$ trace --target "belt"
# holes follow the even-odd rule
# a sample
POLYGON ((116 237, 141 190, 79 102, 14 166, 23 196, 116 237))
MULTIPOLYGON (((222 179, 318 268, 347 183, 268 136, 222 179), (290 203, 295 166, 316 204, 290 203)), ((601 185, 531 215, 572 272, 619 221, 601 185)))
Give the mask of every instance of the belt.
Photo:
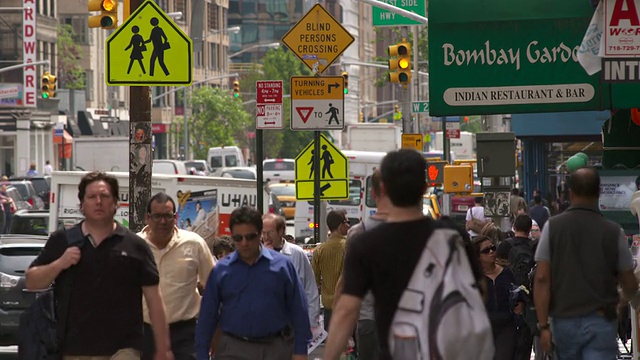
POLYGON ((278 338, 282 338, 287 336, 291 333, 289 327, 286 327, 274 333, 263 336, 257 337, 247 337, 238 335, 228 332, 222 332, 226 335, 237 340, 252 343, 265 343, 270 342, 278 338))

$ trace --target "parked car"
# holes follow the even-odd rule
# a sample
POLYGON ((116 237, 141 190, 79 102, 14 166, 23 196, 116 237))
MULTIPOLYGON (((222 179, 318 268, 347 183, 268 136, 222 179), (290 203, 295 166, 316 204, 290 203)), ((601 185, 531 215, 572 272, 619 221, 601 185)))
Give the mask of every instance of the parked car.
POLYGON ((20 177, 13 177, 9 180, 26 180, 31 182, 36 191, 37 195, 41 198, 44 203, 44 209, 49 209, 50 199, 50 195, 51 177, 47 175, 43 176, 29 177, 24 176, 20 177))
POLYGON ((187 175, 187 169, 183 161, 175 160, 169 160, 163 159, 161 160, 153 160, 153 164, 152 171, 155 174, 172 174, 187 175))
POLYGON ((201 174, 208 175, 211 173, 208 167, 206 160, 187 160, 189 161, 184 161, 185 166, 188 172, 191 168, 193 168, 198 172, 201 174))
POLYGON ((35 301, 36 296, 35 292, 25 292, 25 274, 28 267, 42 250, 47 240, 47 236, 23 235, 0 235, 0 289, 0 342, 0 346, 7 346, 16 345, 19 326, 20 315, 35 301))
POLYGON ((279 159, 267 159, 263 161, 263 175, 264 181, 275 182, 284 180, 291 181, 295 180, 295 159, 279 159))
POLYGON ((40 210, 44 210, 45 205, 43 200, 39 197, 37 192, 31 181, 27 180, 9 180, 9 185, 19 190, 23 200, 27 201, 33 209, 40 210))
POLYGON ((292 219, 295 217, 296 191, 294 183, 276 183, 268 185, 268 192, 275 195, 282 206, 286 219, 292 219))
POLYGON ((19 210, 13 214, 9 229, 9 234, 17 234, 38 235, 49 236, 49 211, 41 210, 19 210))
POLYGON ((230 167, 223 169, 220 177, 225 177, 245 179, 256 180, 257 178, 256 167, 230 167))
POLYGON ((18 189, 12 186, 8 186, 10 187, 7 187, 7 195, 13 199, 15 206, 14 212, 20 210, 28 210, 32 209, 32 207, 29 203, 29 202, 23 199, 22 195, 18 189))

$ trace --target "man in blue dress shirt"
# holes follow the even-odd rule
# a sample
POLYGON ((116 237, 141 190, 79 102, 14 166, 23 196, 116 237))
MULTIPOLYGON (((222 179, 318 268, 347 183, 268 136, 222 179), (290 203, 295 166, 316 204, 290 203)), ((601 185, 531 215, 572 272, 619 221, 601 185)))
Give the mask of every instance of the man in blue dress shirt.
POLYGON ((202 301, 196 331, 196 360, 209 360, 210 356, 209 351, 215 329, 219 326, 222 333, 215 354, 215 360, 233 359, 262 360, 307 359, 307 350, 311 335, 306 296, 302 285, 293 265, 287 257, 261 245, 260 236, 262 229, 262 216, 256 209, 244 206, 233 211, 229 223, 236 251, 218 262, 208 279, 202 301))

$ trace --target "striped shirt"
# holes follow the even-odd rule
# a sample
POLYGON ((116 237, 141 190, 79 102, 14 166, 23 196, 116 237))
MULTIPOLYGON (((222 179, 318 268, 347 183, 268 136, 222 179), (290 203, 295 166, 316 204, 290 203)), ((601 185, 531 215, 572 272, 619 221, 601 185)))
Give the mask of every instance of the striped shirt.
POLYGON ((315 276, 317 284, 321 284, 321 301, 324 308, 328 309, 332 309, 333 299, 336 285, 343 269, 344 255, 345 251, 346 237, 338 234, 330 236, 326 242, 320 245, 313 251, 312 262, 312 266, 315 276))

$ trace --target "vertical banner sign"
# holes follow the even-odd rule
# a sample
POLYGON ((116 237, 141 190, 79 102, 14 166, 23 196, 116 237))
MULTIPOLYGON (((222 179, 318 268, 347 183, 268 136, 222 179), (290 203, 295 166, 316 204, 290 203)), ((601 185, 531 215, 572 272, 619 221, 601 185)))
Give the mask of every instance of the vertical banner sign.
MULTIPOLYGON (((35 0, 24 0, 23 5, 23 59, 24 63, 32 63, 36 61, 36 9, 35 0)), ((37 105, 36 69, 34 65, 23 68, 23 104, 27 107, 36 107, 37 105)))

